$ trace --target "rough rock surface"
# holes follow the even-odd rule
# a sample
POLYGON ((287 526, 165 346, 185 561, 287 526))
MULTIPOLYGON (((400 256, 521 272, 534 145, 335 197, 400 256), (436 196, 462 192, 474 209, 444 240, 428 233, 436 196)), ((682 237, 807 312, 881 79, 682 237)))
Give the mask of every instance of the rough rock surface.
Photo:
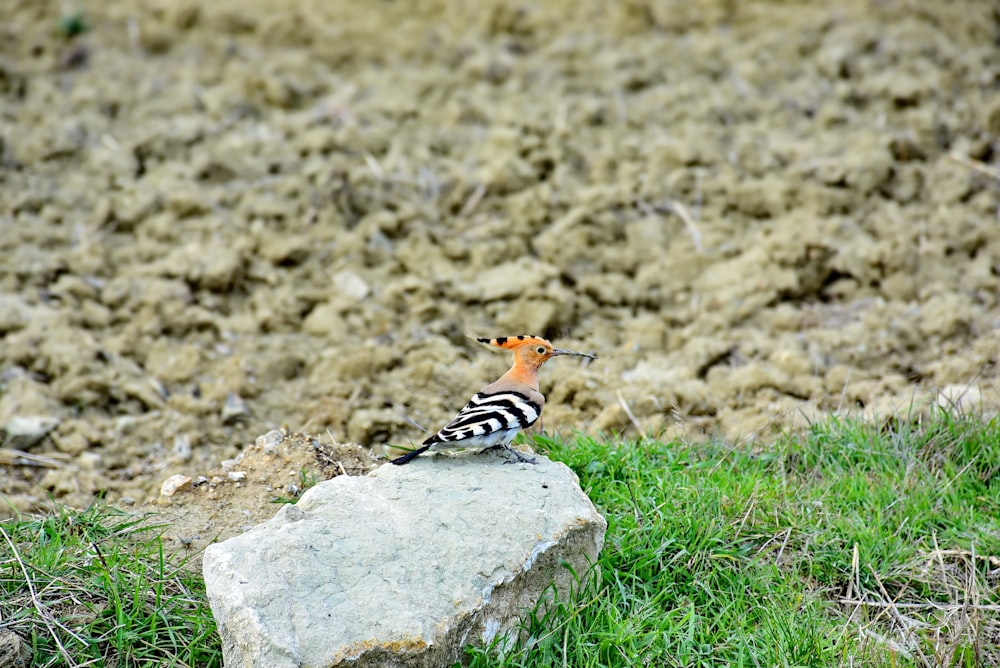
POLYGON ((576 476, 565 466, 538 456, 538 464, 506 464, 501 454, 423 457, 403 467, 385 465, 366 477, 342 476, 311 488, 296 505, 285 505, 274 518, 244 534, 209 547, 204 554, 204 572, 209 599, 222 636, 226 666, 442 666, 461 659, 463 646, 487 644, 499 636, 517 633, 519 617, 544 596, 552 583, 564 597, 573 585, 573 572, 584 576, 603 545, 606 523, 580 488, 576 476))

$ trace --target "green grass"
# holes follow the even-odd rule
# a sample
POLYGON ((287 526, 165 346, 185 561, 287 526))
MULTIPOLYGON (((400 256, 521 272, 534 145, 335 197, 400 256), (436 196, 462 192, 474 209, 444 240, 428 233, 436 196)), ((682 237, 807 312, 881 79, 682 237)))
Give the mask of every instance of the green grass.
MULTIPOLYGON (((525 617, 523 639, 512 648, 469 649, 473 667, 775 666, 1000 666, 1000 424, 940 413, 928 419, 870 424, 833 420, 815 426, 808 434, 757 447, 710 444, 537 439, 538 447, 573 468, 609 526, 597 573, 567 599, 525 617)), ((0 523, 0 632, 12 630, 34 647, 33 665, 221 666, 219 644, 200 577, 164 559, 156 531, 113 509, 98 507, 0 523)))
POLYGON ((576 471, 585 490, 609 522, 606 545, 598 561, 599 573, 571 598, 525 620, 526 640, 512 649, 470 650, 473 666, 747 666, 993 666, 1000 659, 1000 424, 940 414, 923 423, 892 422, 888 426, 832 421, 814 427, 809 434, 762 448, 647 442, 610 444, 583 437, 572 443, 540 439, 537 444, 576 471))
POLYGON ((66 509, 39 519, 22 519, 0 523, 0 631, 13 631, 32 651, 32 666, 221 666, 221 647, 207 602, 201 575, 167 563, 157 528, 146 525, 142 519, 98 503, 82 511, 66 509))

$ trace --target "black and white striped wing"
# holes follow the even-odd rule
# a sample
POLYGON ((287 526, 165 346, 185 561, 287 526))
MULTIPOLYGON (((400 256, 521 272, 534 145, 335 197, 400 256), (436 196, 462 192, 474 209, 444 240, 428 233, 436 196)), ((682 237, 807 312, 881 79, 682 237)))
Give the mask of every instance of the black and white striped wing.
POLYGON ((424 441, 424 445, 445 445, 455 447, 489 447, 509 442, 519 431, 533 425, 540 417, 541 407, 524 394, 514 391, 504 391, 490 394, 477 393, 461 411, 436 434, 424 441))

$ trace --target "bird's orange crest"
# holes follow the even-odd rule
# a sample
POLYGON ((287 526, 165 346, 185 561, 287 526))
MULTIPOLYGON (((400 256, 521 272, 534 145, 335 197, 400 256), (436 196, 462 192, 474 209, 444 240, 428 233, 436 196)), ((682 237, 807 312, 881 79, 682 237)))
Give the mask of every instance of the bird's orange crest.
POLYGON ((537 377, 538 369, 548 360, 554 357, 566 355, 596 359, 596 355, 554 348, 549 341, 541 337, 530 335, 520 335, 509 337, 500 337, 492 339, 482 338, 477 339, 480 343, 497 348, 505 349, 513 353, 513 366, 504 377, 537 389, 537 377))
POLYGON ((543 346, 547 348, 552 348, 551 343, 545 339, 541 337, 533 335, 519 335, 515 336, 491 338, 477 338, 476 340, 485 345, 509 350, 513 350, 525 345, 532 345, 543 346))

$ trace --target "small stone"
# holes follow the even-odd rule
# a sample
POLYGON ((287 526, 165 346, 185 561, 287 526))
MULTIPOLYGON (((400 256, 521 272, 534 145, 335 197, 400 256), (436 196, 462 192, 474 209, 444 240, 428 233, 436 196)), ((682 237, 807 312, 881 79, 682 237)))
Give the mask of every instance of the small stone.
POLYGON ((246 477, 246 473, 242 471, 232 471, 227 473, 227 479, 231 482, 238 482, 244 480, 246 477))
POLYGON ((176 474, 168 478, 161 484, 160 493, 162 497, 171 497, 175 494, 191 484, 192 480, 190 477, 182 474, 176 474))
POLYGON ((250 413, 249 409, 245 401, 236 392, 228 392, 225 404, 222 411, 222 420, 223 424, 230 425, 245 420, 249 417, 250 413))
POLYGON ((368 284, 359 276, 355 273, 349 270, 344 270, 335 274, 332 278, 334 287, 337 293, 357 301, 360 301, 367 297, 370 291, 368 284))
POLYGON ((54 429, 59 425, 61 419, 51 416, 16 416, 7 422, 2 429, 5 433, 3 441, 4 446, 13 449, 26 450, 41 441, 54 429))
POLYGON ((277 452, 277 448, 284 438, 284 434, 279 430, 272 430, 260 436, 256 439, 256 446, 264 451, 267 455, 272 455, 277 452))

